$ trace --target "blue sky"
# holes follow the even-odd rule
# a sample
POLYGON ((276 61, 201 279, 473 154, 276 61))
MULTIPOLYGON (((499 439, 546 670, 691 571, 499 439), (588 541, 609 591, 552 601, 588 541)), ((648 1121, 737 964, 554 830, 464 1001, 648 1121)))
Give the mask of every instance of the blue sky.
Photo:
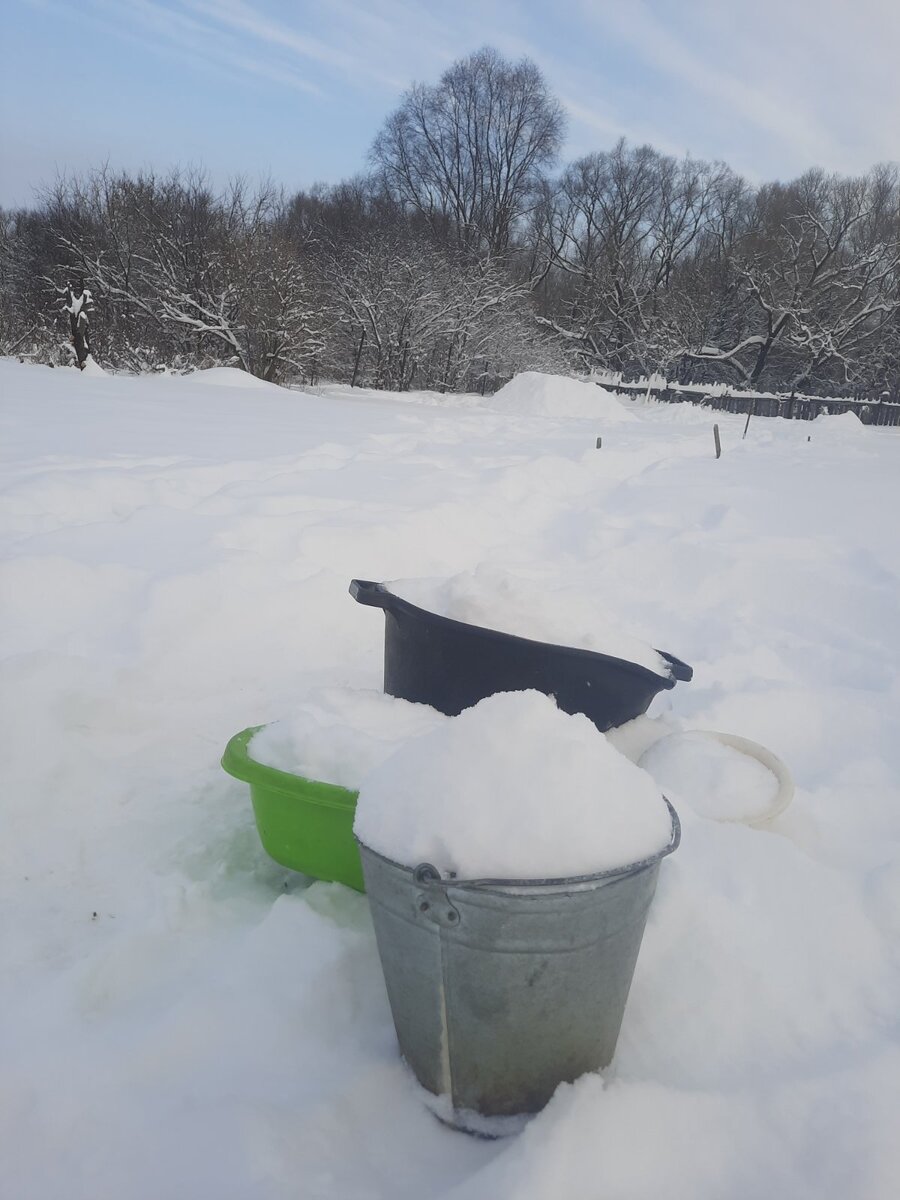
POLYGON ((107 162, 118 168, 202 163, 218 183, 239 172, 254 178, 268 175, 291 189, 340 178, 361 169, 374 134, 412 79, 435 80, 448 63, 486 43, 513 57, 535 58, 570 113, 566 158, 609 147, 620 135, 674 153, 724 160, 753 179, 790 177, 815 164, 843 172, 863 171, 874 162, 900 158, 900 2, 888 0, 446 0, 4 0, 3 43, 0 54, 0 204, 28 203, 35 187, 58 173, 107 162))

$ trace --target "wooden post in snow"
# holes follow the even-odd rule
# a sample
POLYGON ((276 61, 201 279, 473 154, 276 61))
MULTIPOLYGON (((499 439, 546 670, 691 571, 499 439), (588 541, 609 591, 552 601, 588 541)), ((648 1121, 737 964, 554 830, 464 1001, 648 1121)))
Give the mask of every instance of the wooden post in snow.
POLYGON ((755 411, 756 397, 754 396, 751 400, 750 404, 748 408, 747 418, 742 436, 742 440, 745 440, 747 434, 751 417, 755 411))
POLYGON ((360 362, 361 357, 366 339, 366 330, 362 328, 360 340, 356 355, 353 373, 351 383, 351 387, 355 387, 357 379, 360 362))

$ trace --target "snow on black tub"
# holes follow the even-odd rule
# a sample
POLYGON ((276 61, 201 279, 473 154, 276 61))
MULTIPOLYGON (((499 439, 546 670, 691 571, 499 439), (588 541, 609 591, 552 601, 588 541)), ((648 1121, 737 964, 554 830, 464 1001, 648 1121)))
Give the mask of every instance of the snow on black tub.
POLYGON ((586 714, 602 732, 645 713, 655 695, 693 677, 692 668, 667 652, 657 651, 660 670, 597 651, 536 640, 454 619, 416 605, 392 591, 390 584, 355 579, 350 584, 350 594, 361 604, 381 608, 385 613, 384 692, 396 697, 429 705, 446 714, 454 716, 495 692, 535 690, 554 696, 562 711, 586 714))

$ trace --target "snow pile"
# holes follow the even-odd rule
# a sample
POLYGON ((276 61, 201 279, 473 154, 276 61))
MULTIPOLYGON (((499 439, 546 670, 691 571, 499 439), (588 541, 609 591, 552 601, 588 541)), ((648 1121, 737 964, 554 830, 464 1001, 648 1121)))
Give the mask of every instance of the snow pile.
POLYGON ((427 861, 443 873, 452 871, 461 876, 517 879, 566 877, 590 874, 635 863, 662 850, 671 838, 671 817, 652 778, 617 752, 587 717, 562 713, 551 698, 532 691, 495 694, 404 746, 361 782, 354 831, 365 844, 392 860, 411 866, 427 861))
POLYGON ((393 580, 387 586, 392 593, 420 608, 457 621, 537 641, 598 652, 638 664, 658 675, 670 677, 669 665, 652 646, 638 637, 623 623, 602 610, 587 594, 549 589, 490 564, 482 563, 476 569, 444 579, 427 578, 393 580))
POLYGON ((535 372, 524 372, 517 375, 485 402, 492 410, 515 415, 561 418, 596 419, 606 424, 624 424, 636 421, 635 417, 615 395, 595 384, 567 377, 535 372))
POLYGON ((846 439, 858 438, 860 435, 867 436, 869 432, 868 428, 862 422, 856 412, 849 410, 843 413, 833 414, 826 412, 821 413, 811 421, 809 426, 814 432, 816 437, 824 436, 840 441, 846 439))
POLYGON ((702 732, 672 733, 656 742, 640 759, 640 766, 650 774, 662 790, 676 803, 684 801, 700 816, 725 821, 751 821, 763 817, 771 808, 778 790, 778 780, 771 770, 747 754, 716 741, 702 732))
POLYGON ((251 390, 271 390, 278 386, 265 381, 240 368, 222 366, 197 370, 190 373, 186 378, 192 383, 196 383, 233 388, 241 388, 251 390))
POLYGON ((251 738, 247 747, 249 756, 256 761, 286 772, 356 790, 361 779, 397 750, 405 740, 429 732, 447 718, 426 705, 411 703, 376 691, 345 688, 330 688, 313 691, 287 717, 268 724, 251 738))

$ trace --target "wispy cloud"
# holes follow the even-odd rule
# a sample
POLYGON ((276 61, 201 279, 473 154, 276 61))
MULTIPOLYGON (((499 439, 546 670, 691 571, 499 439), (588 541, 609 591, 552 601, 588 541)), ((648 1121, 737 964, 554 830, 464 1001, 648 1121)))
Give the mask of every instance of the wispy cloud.
POLYGON ((16 14, 25 14, 17 50, 6 50, 0 88, 25 109, 31 140, 42 138, 50 162, 63 145, 66 155, 169 154, 175 160, 219 153, 221 162, 262 162, 291 178, 337 178, 361 168, 367 146, 384 116, 413 80, 435 80, 452 61, 488 43, 510 57, 529 56, 539 64, 570 115, 565 159, 608 147, 621 135, 671 153, 723 159, 753 179, 793 176, 812 164, 843 172, 862 171, 878 160, 900 159, 900 4, 895 0, 712 0, 554 0, 419 0, 76 0, 18 0, 3 26, 8 46, 15 42, 16 14), (61 44, 74 64, 84 48, 96 69, 80 74, 82 123, 77 131, 60 132, 58 109, 52 117, 47 63, 61 44), (109 104, 102 55, 117 59, 121 104, 109 104), (218 110, 229 112, 235 136, 209 119, 218 110), (168 116, 154 120, 157 85, 168 116), (161 61, 158 84, 147 79, 155 54, 161 61), (133 91, 126 72, 136 66, 133 91))
MULTIPOLYGON (((257 0, 82 0, 81 14, 101 20, 105 29, 127 38, 139 37, 145 49, 161 52, 206 70, 251 75, 262 81, 321 96, 340 85, 359 90, 399 91, 409 85, 411 67, 415 74, 433 74, 456 56, 460 30, 417 5, 397 0, 372 0, 368 3, 355 3, 351 0, 330 0, 325 5, 304 3, 279 6, 257 0), (441 49, 454 44, 451 54, 441 49)), ((52 0, 27 0, 31 3, 52 4, 52 0)))
POLYGON ((766 172, 769 162, 819 163, 838 169, 900 154, 900 87, 892 55, 900 41, 900 5, 881 0, 756 0, 752 11, 718 0, 558 0, 552 13, 514 0, 457 0, 452 7, 419 0, 83 0, 123 33, 137 34, 156 49, 220 74, 236 74, 331 100, 344 87, 386 106, 414 79, 434 78, 455 58, 488 42, 511 56, 526 54, 540 62, 569 111, 573 147, 578 154, 592 147, 592 139, 625 136, 676 154, 688 149, 702 157, 727 157, 754 176, 766 172), (613 45, 620 49, 612 86, 590 69, 591 56, 613 45))
POLYGON ((678 156, 685 154, 685 146, 672 140, 663 132, 626 118, 611 110, 601 101, 593 99, 585 92, 580 93, 581 98, 577 99, 564 92, 559 92, 560 99, 573 122, 580 126, 580 130, 570 129, 570 143, 573 156, 578 156, 598 146, 598 134, 600 147, 608 147, 611 142, 623 138, 634 144, 650 144, 663 153, 678 156))
POLYGON ((346 70, 356 65, 354 58, 318 39, 302 33, 292 26, 271 18, 254 6, 241 0, 182 0, 183 6, 210 20, 215 24, 248 36, 258 42, 283 48, 301 57, 321 64, 346 70))
POLYGON ((221 72, 238 72, 312 95, 322 95, 321 88, 287 63, 274 61, 247 42, 217 28, 206 19, 190 15, 187 10, 194 5, 161 3, 156 0, 88 0, 96 10, 101 10, 112 27, 125 34, 139 33, 145 40, 149 34, 152 48, 177 53, 182 60, 217 69, 221 72))
MULTIPOLYGON (((670 5, 639 0, 580 0, 580 17, 600 37, 611 37, 649 71, 647 85, 668 97, 674 124, 682 108, 671 86, 675 82, 688 102, 712 104, 711 117, 732 120, 736 145, 767 139, 773 151, 768 157, 793 158, 798 168, 816 163, 836 169, 858 169, 880 157, 900 157, 900 84, 896 67, 900 35, 900 5, 886 0, 756 0, 752 6, 724 3, 720 0, 686 0, 670 5)), ((703 129, 694 125, 693 140, 702 144, 703 129)))
POLYGON ((692 91, 701 93, 730 108, 735 114, 767 134, 803 147, 804 153, 815 156, 831 144, 827 130, 822 128, 808 110, 785 107, 765 88, 743 79, 735 72, 734 59, 727 42, 716 59, 697 52, 691 41, 691 27, 684 18, 691 6, 681 6, 676 14, 677 26, 664 24, 642 0, 633 0, 627 5, 586 0, 582 7, 583 14, 632 49, 638 57, 655 70, 673 77, 692 91))

